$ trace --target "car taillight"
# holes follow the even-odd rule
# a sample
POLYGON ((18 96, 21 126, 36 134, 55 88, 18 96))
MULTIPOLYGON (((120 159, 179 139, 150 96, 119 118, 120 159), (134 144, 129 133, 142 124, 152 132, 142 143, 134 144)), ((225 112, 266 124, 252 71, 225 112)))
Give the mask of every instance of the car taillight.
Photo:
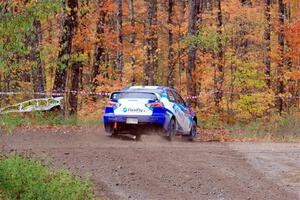
POLYGON ((107 103, 107 107, 119 107, 120 105, 121 104, 114 102, 110 101, 107 103))
POLYGON ((164 107, 163 103, 159 102, 154 102, 156 103, 149 103, 145 105, 148 107, 153 107, 151 108, 158 107, 164 107))

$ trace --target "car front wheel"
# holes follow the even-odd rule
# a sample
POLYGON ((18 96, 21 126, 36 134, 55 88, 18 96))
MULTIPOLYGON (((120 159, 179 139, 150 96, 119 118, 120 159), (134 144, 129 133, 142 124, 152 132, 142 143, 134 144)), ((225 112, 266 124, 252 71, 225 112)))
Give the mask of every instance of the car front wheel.
POLYGON ((196 121, 193 120, 192 125, 190 132, 189 139, 191 141, 195 141, 195 140, 197 137, 197 125, 196 121))
POLYGON ((170 124, 169 122, 169 126, 167 132, 167 139, 170 141, 172 141, 174 138, 176 134, 176 123, 175 119, 171 119, 170 124))

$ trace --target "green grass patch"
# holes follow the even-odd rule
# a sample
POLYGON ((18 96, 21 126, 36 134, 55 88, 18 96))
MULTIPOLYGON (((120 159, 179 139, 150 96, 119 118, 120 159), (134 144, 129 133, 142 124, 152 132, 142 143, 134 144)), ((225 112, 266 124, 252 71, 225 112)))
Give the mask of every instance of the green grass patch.
POLYGON ((87 200, 94 199, 94 194, 91 182, 87 179, 82 181, 79 177, 72 176, 67 170, 53 170, 43 164, 39 161, 33 160, 26 160, 16 155, 12 155, 4 159, 0 160, 0 199, 15 200, 19 199, 26 200, 30 200, 34 199, 39 200, 61 199, 68 200, 87 200))
POLYGON ((60 126, 58 127, 65 126, 91 126, 102 125, 103 123, 101 118, 79 118, 75 116, 67 117, 60 113, 50 112, 36 112, 32 113, 15 113, 0 115, 0 133, 2 132, 6 132, 11 134, 16 128, 21 127, 47 127, 51 126, 53 127, 60 126))
POLYGON ((25 126, 30 124, 30 119, 22 116, 23 115, 0 115, 0 133, 3 132, 7 132, 11 133, 14 129, 21 126, 25 126))

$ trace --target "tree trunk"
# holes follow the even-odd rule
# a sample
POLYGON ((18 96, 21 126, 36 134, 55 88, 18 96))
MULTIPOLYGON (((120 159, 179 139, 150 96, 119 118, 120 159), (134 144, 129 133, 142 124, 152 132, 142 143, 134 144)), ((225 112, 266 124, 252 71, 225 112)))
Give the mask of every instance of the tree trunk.
POLYGON ((147 16, 145 26, 145 52, 144 77, 144 84, 147 85, 154 85, 155 83, 154 72, 157 70, 158 66, 158 61, 157 50, 158 46, 157 27, 157 0, 147 0, 147 16))
POLYGON ((97 80, 98 75, 103 74, 103 72, 100 68, 101 65, 104 65, 105 61, 105 48, 103 43, 104 39, 104 31, 106 12, 101 9, 100 13, 99 14, 99 18, 97 22, 96 35, 97 40, 95 45, 94 56, 94 62, 93 64, 92 75, 93 91, 96 91, 97 87, 101 85, 99 81, 100 80, 97 80))
MULTIPOLYGON (((31 73, 32 78, 33 86, 35 94, 36 93, 41 93, 45 92, 45 79, 43 65, 40 55, 40 45, 42 38, 41 28, 41 24, 40 20, 36 17, 34 20, 33 25, 33 31, 31 34, 30 43, 31 48, 30 55, 30 60, 33 64, 32 69, 32 75, 31 73)), ((37 98, 42 97, 46 95, 38 94, 33 95, 37 98)))
POLYGON ((206 9, 210 12, 214 11, 213 10, 213 0, 207 0, 206 5, 206 9))
POLYGON ((118 79, 120 82, 121 84, 122 82, 123 64, 123 43, 122 26, 122 14, 123 16, 122 7, 122 0, 117 0, 118 9, 117 10, 117 25, 118 43, 117 60, 118 79))
POLYGON ((59 53, 58 58, 59 63, 56 72, 55 79, 54 83, 53 90, 57 92, 63 92, 65 88, 66 84, 66 69, 69 65, 70 58, 71 56, 72 42, 74 34, 74 30, 76 26, 77 20, 77 18, 78 0, 63 0, 63 15, 62 36, 60 40, 60 49, 59 53))
MULTIPOLYGON (((69 116, 76 114, 78 109, 78 93, 80 85, 80 80, 83 69, 83 65, 82 61, 76 61, 72 63, 71 67, 68 67, 67 70, 67 82, 66 86, 67 90, 65 97, 66 106, 65 107, 65 113, 68 117, 69 116)), ((78 58, 83 52, 82 49, 77 49, 76 52, 78 58)))
MULTIPOLYGON (((65 44, 65 46, 61 46, 61 52, 59 53, 59 57, 61 60, 61 62, 64 66, 63 70, 60 74, 56 74, 54 86, 56 91, 60 91, 65 90, 65 110, 64 110, 66 117, 77 113, 78 92, 80 72, 80 65, 78 61, 70 62, 72 51, 72 43, 75 32, 78 25, 77 19, 78 5, 78 0, 67 0, 67 4, 64 8, 67 13, 65 17, 65 21, 63 25, 65 31, 63 33, 62 39, 60 45, 65 44), (59 80, 57 75, 61 75, 59 76, 63 79, 59 80), (61 83, 64 87, 64 88, 60 85, 56 84, 61 83), (65 82, 59 82, 63 81, 65 82)), ((82 50, 76 49, 77 56, 81 53, 82 50)))
MULTIPOLYGON (((71 65, 72 66, 67 68, 67 73, 66 90, 67 90, 65 99, 66 105, 66 113, 64 113, 68 116, 72 115, 77 114, 78 109, 79 105, 79 92, 82 87, 82 77, 84 65, 83 61, 80 59, 74 59, 76 60, 72 61, 71 65)), ((88 16, 88 14, 89 10, 85 10, 81 15, 81 24, 78 23, 78 21, 75 21, 75 31, 74 31, 77 35, 80 34, 80 29, 82 26, 85 27, 87 22, 87 18, 84 16, 88 16)), ((73 45, 74 52, 72 52, 72 55, 76 58, 80 58, 84 53, 84 49, 78 42, 73 45)), ((89 2, 88 1, 80 3, 82 7, 88 7, 89 2)), ((77 6, 76 10, 78 10, 78 4, 77 2, 77 6)))
MULTIPOLYGON (((0 90, 5 92, 9 92, 10 91, 8 86, 9 84, 9 80, 5 74, 5 73, 1 74, 0 73, 1 78, 1 82, 0 83, 1 87, 0 90)), ((0 4, 0 21, 8 12, 8 8, 9 2, 7 1, 1 1, 0 4)), ((1 105, 0 106, 2 107, 8 103, 8 96, 4 95, 5 96, 1 96, 0 101, 1 105)))
POLYGON ((270 14, 271 0, 264 0, 264 12, 266 23, 265 21, 264 39, 264 56, 265 74, 265 80, 266 84, 269 89, 271 88, 271 61, 270 57, 271 47, 271 16, 270 14))
MULTIPOLYGON (((293 67, 293 63, 291 54, 289 53, 290 47, 290 42, 287 40, 285 40, 285 48, 286 52, 285 53, 286 57, 284 62, 288 70, 291 71, 293 67)), ((290 24, 291 22, 292 24, 291 11, 291 2, 289 2, 287 1, 284 6, 285 10, 284 13, 285 11, 285 17, 286 23, 290 24)))
MULTIPOLYGON (((33 20, 32 26, 29 33, 25 33, 26 39, 25 47, 29 49, 31 49, 27 58, 30 62, 31 63, 31 67, 30 82, 31 82, 33 86, 34 96, 36 98, 40 98, 45 97, 45 95, 40 93, 45 93, 45 79, 43 66, 43 62, 42 62, 40 53, 41 47, 40 45, 42 40, 42 33, 41 22, 38 16, 35 16, 33 20)), ((27 78, 28 77, 29 78, 30 77, 25 75, 28 75, 25 72, 23 78, 21 73, 21 77, 25 82, 27 78)), ((23 4, 28 5, 29 1, 25 1, 23 4)))
POLYGON ((184 70, 184 58, 183 60, 182 56, 184 52, 184 50, 185 49, 181 48, 181 40, 182 40, 184 36, 181 29, 182 28, 181 24, 184 22, 185 6, 185 0, 180 0, 180 14, 179 31, 179 37, 178 44, 179 48, 178 55, 178 65, 179 85, 179 89, 181 93, 182 87, 182 79, 181 79, 183 68, 184 70))
POLYGON ((0 1, 0 21, 1 19, 4 15, 8 13, 8 11, 9 1, 1 0, 0 1))
POLYGON ((201 30, 203 29, 203 18, 204 8, 205 10, 204 5, 204 1, 206 0, 197 0, 199 1, 197 7, 197 27, 200 31, 201 30))
POLYGON ((217 55, 217 66, 215 69, 215 78, 214 82, 215 96, 215 105, 218 110, 220 110, 220 103, 223 97, 223 90, 222 88, 224 80, 224 74, 223 57, 223 53, 222 34, 222 28, 223 24, 222 19, 221 0, 216 0, 217 18, 217 32, 218 36, 217 41, 218 48, 217 55))
POLYGON ((174 13, 173 14, 174 1, 172 0, 168 0, 167 11, 168 9, 168 21, 167 19, 168 27, 168 71, 167 84, 168 86, 173 88, 175 84, 175 64, 174 57, 173 40, 173 33, 171 27, 171 26, 173 22, 173 18, 172 20, 174 13))
MULTIPOLYGON (((133 31, 131 32, 130 39, 130 43, 132 46, 134 51, 136 43, 135 21, 134 14, 134 0, 130 0, 129 4, 130 16, 130 20, 131 26, 133 31)), ((135 85, 136 79, 135 73, 136 63, 136 59, 134 55, 132 54, 130 57, 131 71, 132 69, 131 84, 134 85, 135 85)))
MULTIPOLYGON (((195 65, 196 55, 197 48, 192 45, 191 44, 188 48, 188 60, 186 72, 187 89, 187 93, 189 97, 195 97, 190 99, 190 102, 196 105, 198 96, 197 91, 197 80, 195 77, 196 63, 195 65)), ((199 11, 200 0, 191 0, 189 1, 188 2, 188 36, 190 37, 196 35, 197 31, 197 27, 196 27, 198 11, 199 11)))
POLYGON ((279 58, 280 58, 279 62, 277 66, 277 75, 276 79, 277 85, 276 97, 277 95, 276 105, 279 112, 280 114, 283 110, 283 98, 279 95, 282 95, 283 94, 285 89, 284 86, 284 75, 283 70, 285 57, 284 56, 284 50, 285 46, 284 42, 285 38, 284 31, 284 10, 285 4, 284 6, 283 0, 278 0, 278 34, 279 54, 279 58))
MULTIPOLYGON (((118 79, 117 64, 117 53, 115 53, 116 51, 112 47, 108 47, 106 51, 107 55, 107 65, 106 72, 105 76, 111 81, 111 86, 113 86, 114 82, 114 81, 118 79), (108 72, 109 68, 111 69, 111 73, 108 72)), ((108 27, 108 31, 109 33, 113 32, 117 29, 116 25, 117 23, 116 21, 117 17, 115 12, 108 12, 107 18, 106 22, 108 27)))

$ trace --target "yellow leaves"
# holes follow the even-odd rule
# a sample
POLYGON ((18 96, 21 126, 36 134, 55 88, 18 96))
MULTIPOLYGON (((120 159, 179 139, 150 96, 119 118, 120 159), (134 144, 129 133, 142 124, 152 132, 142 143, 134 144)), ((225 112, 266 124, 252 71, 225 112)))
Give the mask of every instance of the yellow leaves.
POLYGON ((274 104, 275 99, 275 95, 268 93, 262 92, 260 93, 240 95, 239 94, 239 99, 233 104, 233 108, 238 111, 237 117, 240 119, 246 119, 244 120, 254 119, 258 117, 260 117, 266 114, 274 104))
POLYGON ((66 6, 65 9, 66 14, 69 15, 70 15, 71 11, 71 8, 68 6, 66 6))

